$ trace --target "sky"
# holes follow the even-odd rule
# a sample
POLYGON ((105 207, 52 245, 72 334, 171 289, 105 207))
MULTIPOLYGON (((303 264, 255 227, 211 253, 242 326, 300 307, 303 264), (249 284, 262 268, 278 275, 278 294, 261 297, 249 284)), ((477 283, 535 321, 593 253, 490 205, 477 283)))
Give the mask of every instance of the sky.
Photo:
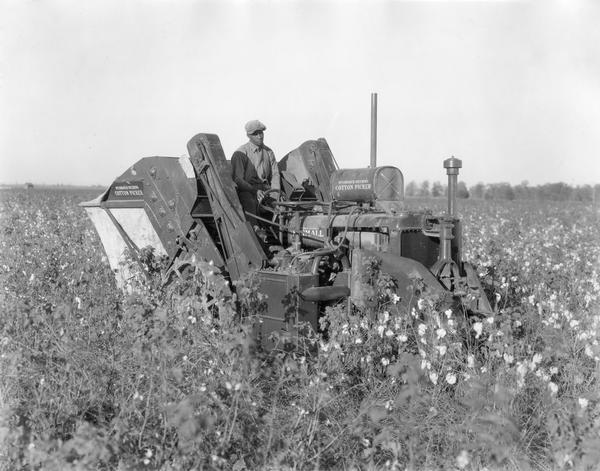
POLYGON ((227 156, 247 140, 243 124, 255 118, 266 124, 265 142, 280 158, 307 140, 325 137, 340 167, 355 168, 369 166, 371 93, 378 93, 377 165, 397 165, 407 181, 446 181, 443 160, 455 155, 463 162, 460 178, 468 184, 501 182, 538 184, 560 182, 576 185, 600 183, 600 2, 571 0, 555 1, 278 1, 102 0, 0 0, 0 183, 107 185, 143 156, 180 156, 186 154, 186 141, 199 132, 217 133, 227 156))

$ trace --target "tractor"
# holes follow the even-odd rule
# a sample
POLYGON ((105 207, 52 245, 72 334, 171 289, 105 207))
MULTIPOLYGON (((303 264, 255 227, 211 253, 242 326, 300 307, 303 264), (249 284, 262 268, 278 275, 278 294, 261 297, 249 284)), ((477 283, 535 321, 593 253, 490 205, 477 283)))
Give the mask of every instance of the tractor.
POLYGON ((448 210, 436 215, 430 210, 411 210, 404 197, 404 176, 398 167, 376 165, 376 96, 371 99, 371 164, 368 168, 340 169, 325 138, 308 140, 284 156, 278 163, 281 179, 281 190, 268 192, 261 204, 262 216, 245 213, 238 197, 228 161, 217 134, 199 133, 187 142, 188 157, 145 157, 133 164, 94 200, 82 204, 97 230, 119 286, 125 286, 131 274, 122 262, 126 252, 135 257, 144 247, 150 247, 173 267, 192 257, 210 262, 233 282, 252 271, 260 279, 260 291, 267 295, 267 310, 262 314, 258 336, 266 340, 272 332, 293 332, 297 325, 310 325, 316 332, 325 306, 340 302, 361 308, 373 302, 373 287, 365 280, 364 267, 369 260, 377 260, 380 270, 393 279, 394 297, 409 308, 415 297, 416 286, 480 316, 490 315, 492 310, 474 268, 463 259, 461 221, 456 214, 456 189, 461 160, 451 157, 442 162, 448 177, 448 210), (285 298, 292 292, 297 293, 299 302, 291 319, 284 308, 285 298))

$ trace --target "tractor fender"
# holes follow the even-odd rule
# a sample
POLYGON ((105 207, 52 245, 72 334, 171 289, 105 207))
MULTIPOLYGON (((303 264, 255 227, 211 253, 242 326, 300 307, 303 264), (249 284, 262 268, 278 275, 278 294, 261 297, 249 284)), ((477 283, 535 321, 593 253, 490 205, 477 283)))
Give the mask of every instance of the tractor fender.
POLYGON ((411 280, 418 279, 422 280, 425 285, 429 289, 431 293, 438 294, 444 293, 446 290, 431 272, 428 268, 415 260, 390 253, 384 253, 376 251, 362 249, 363 257, 375 257, 381 261, 381 271, 395 277, 411 280))
POLYGON ((319 302, 330 301, 345 298, 350 295, 350 289, 345 286, 320 286, 318 287, 311 287, 304 290, 300 295, 305 301, 319 302))

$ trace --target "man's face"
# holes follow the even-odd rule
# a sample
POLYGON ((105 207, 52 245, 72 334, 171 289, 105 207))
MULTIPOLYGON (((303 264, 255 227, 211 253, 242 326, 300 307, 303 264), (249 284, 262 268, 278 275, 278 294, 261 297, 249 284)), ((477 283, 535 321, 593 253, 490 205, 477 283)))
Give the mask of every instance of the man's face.
POLYGON ((248 135, 250 142, 259 147, 261 147, 263 144, 264 139, 264 135, 263 131, 256 131, 253 133, 248 135))

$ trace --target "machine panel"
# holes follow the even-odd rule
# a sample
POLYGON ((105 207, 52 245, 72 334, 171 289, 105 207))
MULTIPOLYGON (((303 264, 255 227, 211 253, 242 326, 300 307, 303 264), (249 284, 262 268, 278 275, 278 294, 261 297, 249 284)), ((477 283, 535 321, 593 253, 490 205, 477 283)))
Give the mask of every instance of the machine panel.
POLYGON ((315 286, 319 286, 319 275, 307 274, 299 274, 287 272, 259 271, 258 275, 261 282, 260 291, 268 296, 266 314, 261 316, 262 322, 257 333, 261 339, 261 344, 269 350, 275 346, 274 342, 268 339, 270 333, 275 332, 283 336, 297 336, 299 332, 295 326, 299 322, 308 322, 314 330, 318 331, 318 304, 300 299, 294 311, 286 318, 286 305, 290 301, 286 301, 292 291, 300 293, 306 289, 315 286))

